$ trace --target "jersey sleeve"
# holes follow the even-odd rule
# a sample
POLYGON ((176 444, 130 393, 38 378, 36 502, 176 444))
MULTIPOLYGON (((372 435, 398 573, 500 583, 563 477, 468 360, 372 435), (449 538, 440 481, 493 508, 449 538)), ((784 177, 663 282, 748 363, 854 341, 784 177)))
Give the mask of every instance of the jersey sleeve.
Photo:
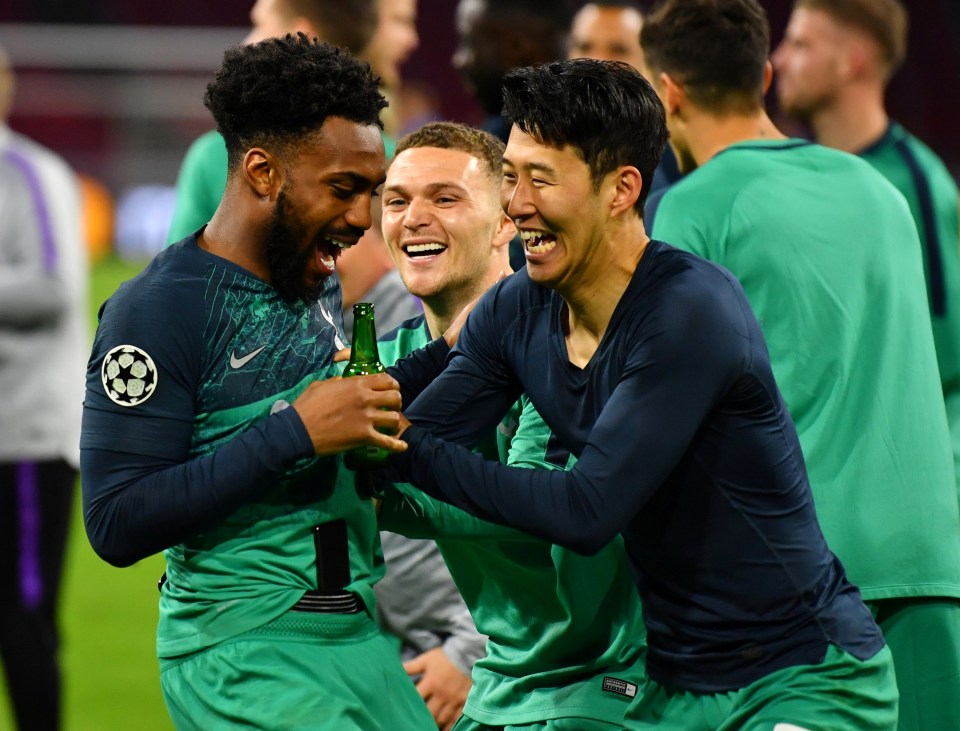
POLYGON ((195 398, 201 369, 199 329, 203 311, 202 301, 187 288, 160 291, 135 279, 133 284, 106 302, 88 368, 81 440, 81 470, 84 519, 91 545, 103 559, 120 567, 167 548, 218 522, 268 488, 271 478, 314 449, 296 411, 291 408, 265 418, 203 458, 191 456, 195 398))
POLYGON ((380 496, 379 525, 381 529, 400 534, 410 538, 522 541, 534 540, 528 535, 506 526, 485 521, 461 509, 430 496, 410 485, 401 483, 386 488, 380 496))
MULTIPOLYGON (((451 432, 432 420, 414 424, 402 435, 410 449, 391 458, 405 479, 429 493, 484 519, 516 527, 535 536, 585 554, 595 553, 622 531, 677 466, 705 418, 743 369, 749 356, 748 329, 730 316, 730 302, 716 302, 716 289, 697 291, 698 283, 690 281, 685 298, 677 306, 661 310, 659 317, 640 325, 622 377, 599 416, 575 466, 569 471, 515 468, 490 462, 443 438, 451 432)), ((473 386, 477 374, 446 370, 416 404, 420 413, 431 413, 435 399, 457 414, 457 421, 484 420, 487 408, 473 386)), ((733 296, 733 285, 727 282, 728 296, 733 296)))

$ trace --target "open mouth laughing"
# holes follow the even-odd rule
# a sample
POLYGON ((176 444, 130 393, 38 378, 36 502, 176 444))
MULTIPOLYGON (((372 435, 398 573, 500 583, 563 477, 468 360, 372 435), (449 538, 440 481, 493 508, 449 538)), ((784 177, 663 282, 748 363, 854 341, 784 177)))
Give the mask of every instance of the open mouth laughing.
POLYGON ((548 253, 556 246, 557 241, 556 236, 544 230, 532 229, 520 229, 519 233, 523 242, 526 252, 535 255, 540 255, 548 253))
POLYGON ((434 257, 446 251, 448 247, 446 245, 436 241, 413 240, 401 244, 401 248, 408 259, 415 260, 421 260, 434 257))
POLYGON ((316 258, 319 269, 324 276, 328 276, 334 272, 336 268, 336 260, 342 251, 350 248, 357 243, 357 238, 338 237, 326 236, 321 239, 316 245, 316 258))

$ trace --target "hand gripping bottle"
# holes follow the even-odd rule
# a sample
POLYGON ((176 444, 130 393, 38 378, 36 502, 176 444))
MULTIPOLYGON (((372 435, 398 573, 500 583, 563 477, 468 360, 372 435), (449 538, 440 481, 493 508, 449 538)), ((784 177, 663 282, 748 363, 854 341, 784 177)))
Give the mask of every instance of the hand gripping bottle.
MULTIPOLYGON (((379 358, 374 320, 374 307, 373 303, 359 302, 353 305, 354 323, 351 357, 343 373, 343 377, 384 373, 385 369, 379 358)), ((362 446, 350 450, 345 454, 344 461, 347 467, 354 470, 378 467, 390 453, 383 448, 372 446, 362 446)))

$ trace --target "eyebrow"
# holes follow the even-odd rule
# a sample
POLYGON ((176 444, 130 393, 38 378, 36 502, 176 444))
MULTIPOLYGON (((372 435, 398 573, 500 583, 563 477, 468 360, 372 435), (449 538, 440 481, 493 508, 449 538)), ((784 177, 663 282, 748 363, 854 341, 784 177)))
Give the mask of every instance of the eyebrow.
MULTIPOLYGON (((462 193, 470 192, 461 184, 451 181, 441 181, 428 184, 425 188, 426 194, 432 194, 447 189, 453 189, 462 193)), ((402 184, 385 185, 385 191, 387 190, 405 195, 409 194, 402 184)))
POLYGON ((341 171, 333 173, 329 178, 333 180, 340 179, 345 179, 349 181, 354 188, 363 188, 369 186, 375 189, 382 185, 386 179, 385 174, 376 181, 354 172, 350 171, 341 171))
MULTIPOLYGON (((540 172, 555 176, 558 174, 555 169, 545 163, 535 162, 529 162, 518 167, 527 172, 540 172)), ((505 157, 501 159, 504 165, 509 165, 512 167, 517 167, 505 157)))

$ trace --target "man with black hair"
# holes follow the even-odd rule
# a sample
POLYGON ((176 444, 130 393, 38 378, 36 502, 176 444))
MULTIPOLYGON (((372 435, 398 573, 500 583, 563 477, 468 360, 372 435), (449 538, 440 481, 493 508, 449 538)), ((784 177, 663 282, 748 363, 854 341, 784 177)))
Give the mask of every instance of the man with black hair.
POLYGON ((889 644, 901 690, 901 729, 957 728, 960 720, 960 523, 950 445, 916 228, 904 200, 870 165, 852 156, 780 134, 764 110, 763 96, 771 79, 767 17, 757 0, 670 0, 648 18, 641 36, 646 60, 666 109, 671 141, 689 174, 663 197, 653 222, 653 234, 728 268, 740 281, 763 327, 775 373, 798 432, 823 533, 869 605, 889 644))
MULTIPOLYGON (((245 39, 244 43, 254 43, 268 38, 301 32, 347 49, 356 56, 367 47, 374 35, 378 23, 377 0, 256 0, 250 12, 251 29, 245 39)), ((209 221, 220 202, 227 180, 227 154, 223 139, 215 129, 198 137, 188 149, 178 174, 176 186, 176 200, 167 240, 172 244, 193 233, 209 221)))
MULTIPOLYGON (((621 728, 637 690, 645 684, 643 623, 622 541, 618 537, 594 556, 586 557, 511 529, 487 523, 405 484, 385 491, 379 515, 382 527, 404 534, 435 539, 481 631, 489 636, 486 655, 473 666, 473 683, 456 731, 488 731, 510 727, 511 731, 584 731, 621 728)), ((380 355, 389 364, 447 330, 452 318, 509 270, 506 246, 515 229, 499 204, 504 144, 490 133, 449 122, 435 122, 401 138, 384 186, 384 234, 405 284, 424 301, 424 313, 381 338, 380 355)), ((513 465, 564 470, 577 460, 561 446, 525 398, 488 436, 480 451, 513 465)), ((419 608, 430 601, 413 581, 404 592, 419 608)))
POLYGON ((165 702, 177 728, 251 727, 369 731, 372 727, 424 731, 436 726, 370 614, 375 609, 372 585, 382 572, 375 516, 369 501, 360 497, 336 454, 361 444, 403 449, 394 436, 402 397, 388 374, 339 380, 333 354, 343 346, 339 286, 334 275, 337 256, 370 226, 370 198, 385 176, 379 112, 385 104, 369 68, 344 51, 300 34, 231 49, 205 97, 228 150, 229 178, 223 199, 208 226, 162 252, 137 278, 125 284, 105 303, 88 368, 81 451, 85 524, 92 546, 108 562, 122 567, 161 550, 168 566, 161 589, 158 649, 165 702))
POLYGON ((486 293, 470 316, 444 371, 405 412, 407 451, 389 458, 401 476, 429 493, 490 521, 507 524, 581 553, 595 553, 619 533, 623 536, 647 625, 649 683, 637 691, 628 727, 668 729, 894 729, 898 696, 890 656, 879 629, 819 530, 798 437, 776 386, 762 333, 738 282, 724 269, 647 236, 642 217, 650 179, 667 139, 663 108, 646 79, 624 64, 575 59, 509 73, 504 82, 505 116, 514 124, 506 150, 501 202, 523 237, 528 266, 486 293), (562 446, 579 459, 569 471, 519 469, 486 461, 467 449, 492 428, 521 393, 526 394, 562 446))
POLYGON ((452 62, 464 78, 487 117, 480 126, 506 142, 510 129, 501 116, 502 103, 501 84, 504 76, 511 68, 535 65, 564 58, 566 54, 567 37, 573 16, 573 9, 570 0, 545 3, 540 0, 460 0, 456 12, 456 25, 459 41, 452 62))

